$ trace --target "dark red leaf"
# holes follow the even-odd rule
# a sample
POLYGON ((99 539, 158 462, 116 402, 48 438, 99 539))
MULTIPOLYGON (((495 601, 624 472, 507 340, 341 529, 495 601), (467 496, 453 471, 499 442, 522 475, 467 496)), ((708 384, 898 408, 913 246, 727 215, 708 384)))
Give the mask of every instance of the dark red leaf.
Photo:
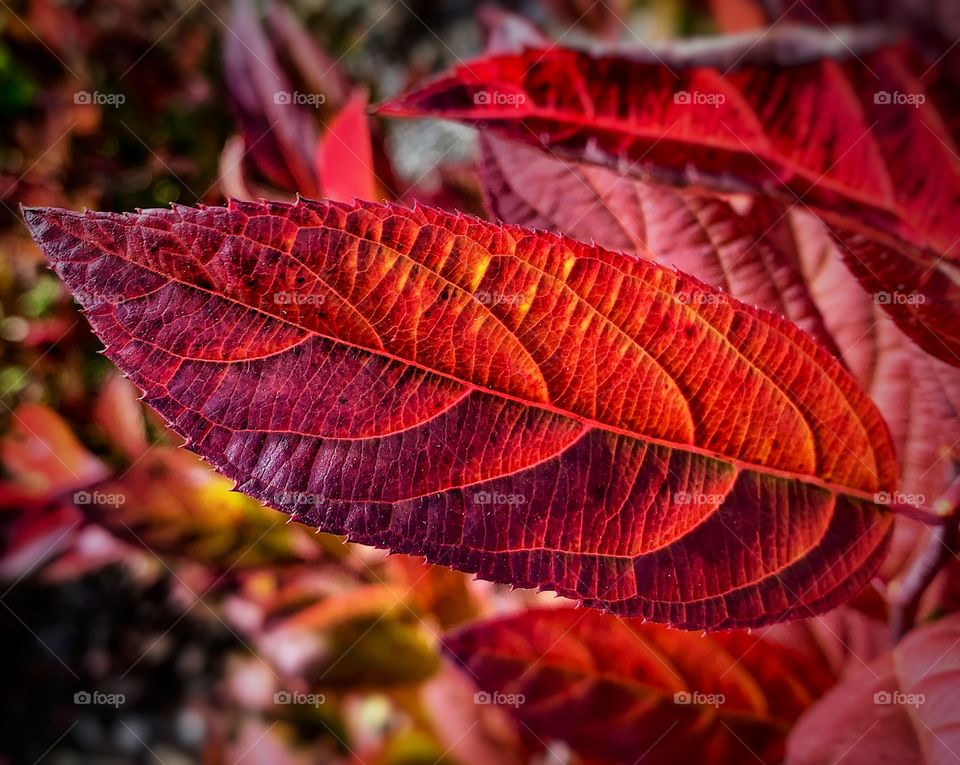
POLYGON ((782 33, 774 31, 757 41, 715 43, 651 53, 595 55, 556 47, 487 57, 464 64, 448 74, 381 107, 381 113, 403 116, 436 116, 464 121, 567 158, 607 165, 621 172, 674 184, 695 184, 731 192, 748 191, 811 207, 828 223, 841 242, 841 254, 869 292, 894 294, 884 307, 910 336, 932 354, 960 366, 960 285, 957 278, 960 219, 954 213, 960 198, 960 155, 941 117, 897 49, 866 50, 866 43, 801 29, 782 33))
POLYGON ((248 493, 322 529, 520 586, 548 588, 606 610, 694 627, 754 625, 816 613, 843 602, 866 584, 883 557, 892 520, 872 499, 896 486, 895 460, 885 424, 867 397, 835 361, 798 328, 665 267, 561 237, 424 208, 303 201, 296 203, 247 203, 122 214, 33 209, 25 213, 35 239, 79 299, 112 360, 147 392, 145 397, 198 452, 248 493))
POLYGON ((480 686, 479 702, 499 705, 519 722, 519 732, 534 750, 555 739, 564 741, 588 762, 699 763, 779 762, 789 726, 833 681, 833 676, 809 656, 739 631, 706 637, 590 612, 562 608, 530 611, 470 626, 446 636, 445 646, 480 686))

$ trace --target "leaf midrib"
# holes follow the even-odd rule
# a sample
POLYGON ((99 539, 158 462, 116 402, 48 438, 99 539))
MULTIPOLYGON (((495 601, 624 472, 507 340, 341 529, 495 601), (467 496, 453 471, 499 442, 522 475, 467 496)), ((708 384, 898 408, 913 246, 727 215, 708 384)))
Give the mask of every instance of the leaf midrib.
MULTIPOLYGON (((636 432, 562 409, 549 402, 534 401, 493 388, 488 388, 398 356, 385 349, 372 349, 360 344, 316 331, 259 307, 249 305, 235 298, 200 285, 187 282, 132 259, 125 253, 111 251, 87 238, 80 238, 106 255, 118 257, 131 265, 189 289, 193 289, 257 313, 311 335, 370 354, 374 354, 449 380, 471 389, 489 393, 524 406, 539 408, 554 415, 580 422, 589 427, 641 441, 695 454, 729 464, 738 469, 809 484, 833 494, 841 494, 875 504, 874 493, 826 480, 817 475, 796 472, 750 462, 716 452, 694 444, 681 443, 636 432)), ((138 222, 135 226, 169 234, 169 230, 147 226, 138 222)), ((203 362, 205 363, 232 364, 240 361, 203 362)), ((70 237, 77 236, 55 222, 70 237)), ((68 211, 67 213, 81 218, 86 216, 68 211)), ((379 242, 363 239, 379 246, 386 246, 379 242)), ((668 297, 662 290, 650 285, 654 289, 668 297)), ((862 427, 859 416, 853 418, 862 427)))

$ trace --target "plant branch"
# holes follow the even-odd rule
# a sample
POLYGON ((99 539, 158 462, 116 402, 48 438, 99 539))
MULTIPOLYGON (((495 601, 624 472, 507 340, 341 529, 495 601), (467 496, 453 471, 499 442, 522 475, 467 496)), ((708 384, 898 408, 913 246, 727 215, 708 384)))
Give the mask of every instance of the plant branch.
POLYGON ((941 571, 955 557, 960 546, 960 476, 953 482, 942 497, 934 503, 932 516, 940 520, 932 529, 927 544, 900 579, 891 584, 890 611, 890 630, 894 642, 899 641, 915 624, 923 594, 941 571))

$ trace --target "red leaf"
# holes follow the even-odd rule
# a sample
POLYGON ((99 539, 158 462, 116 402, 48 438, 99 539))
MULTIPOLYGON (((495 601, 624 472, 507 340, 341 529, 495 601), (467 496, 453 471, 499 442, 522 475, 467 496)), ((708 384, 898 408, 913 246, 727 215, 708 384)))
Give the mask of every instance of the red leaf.
POLYGON ((60 415, 45 406, 34 404, 24 404, 11 413, 12 426, 0 441, 0 464, 7 475, 14 476, 17 483, 24 492, 44 500, 93 484, 104 479, 109 473, 107 466, 83 445, 60 415))
POLYGON ((955 685, 960 666, 960 616, 954 615, 936 623, 916 629, 887 654, 838 685, 802 718, 790 735, 786 763, 790 765, 810 765, 841 761, 850 765, 872 765, 879 762, 902 763, 947 763, 955 761, 960 750, 960 708, 956 703, 955 685))
MULTIPOLYGON (((481 135, 480 175, 491 211, 502 220, 594 239, 602 246, 633 252, 651 251, 663 265, 674 266, 727 291, 740 300, 787 316, 839 356, 873 399, 891 430, 901 470, 899 501, 928 506, 947 490, 960 464, 960 370, 934 359, 909 341, 839 262, 835 243, 818 219, 795 210, 788 213, 777 203, 754 204, 746 216, 739 215, 727 201, 686 190, 672 190, 621 176, 601 167, 560 161, 521 144, 481 135)), ((899 576, 929 537, 930 527, 899 516, 892 546, 879 575, 888 582, 899 576)), ((938 604, 949 579, 944 575, 926 600, 938 604)))
POLYGON ((376 197, 376 180, 370 131, 366 112, 367 94, 359 89, 330 121, 318 148, 319 175, 325 196, 338 201, 351 201, 355 198, 368 199, 376 197))
POLYGON ((960 466, 960 370, 928 355, 909 340, 884 313, 882 306, 861 290, 835 257, 835 242, 814 217, 795 210, 784 218, 780 208, 767 212, 759 221, 766 231, 771 214, 781 218, 780 226, 790 242, 778 237, 776 244, 792 249, 800 266, 803 278, 844 363, 877 405, 891 430, 901 471, 901 493, 910 497, 904 501, 918 505, 930 505, 948 489, 960 466))
POLYGON ((494 216, 500 220, 553 231, 584 240, 592 240, 606 248, 640 255, 648 253, 661 264, 686 272, 746 302, 788 317, 838 356, 836 345, 803 281, 797 263, 765 236, 770 226, 757 227, 741 217, 729 203, 714 196, 648 184, 594 165, 564 162, 522 144, 484 135, 480 140, 480 173, 486 199, 494 216))
POLYGON ((953 365, 960 365, 960 287, 954 274, 960 263, 954 249, 960 239, 960 219, 954 213, 960 194, 960 156, 940 115, 925 98, 921 82, 910 73, 898 51, 886 49, 842 59, 822 56, 844 54, 837 38, 799 29, 736 45, 727 40, 653 55, 594 55, 556 47, 485 57, 460 66, 450 74, 382 106, 380 112, 402 116, 434 116, 460 120, 575 160, 583 159, 672 184, 696 184, 727 191, 767 194, 816 209, 843 243, 842 254, 868 291, 895 293, 885 308, 916 342, 953 365))
POLYGON ((563 162, 528 146, 481 135, 480 174, 489 208, 498 219, 595 241, 603 247, 639 254, 649 251, 658 262, 689 273, 747 303, 787 316, 840 358, 874 400, 891 430, 901 469, 901 493, 913 496, 912 504, 930 505, 948 488, 960 463, 960 370, 936 360, 909 341, 839 262, 835 242, 817 218, 773 203, 754 204, 746 215, 739 215, 730 203, 711 195, 656 186, 593 165, 563 162))
POLYGON ((831 674, 804 655, 739 631, 706 637, 589 612, 564 609, 535 610, 470 626, 447 636, 445 647, 479 683, 478 702, 500 705, 520 723, 519 730, 533 749, 553 740, 563 740, 589 762, 645 763, 708 762, 779 762, 789 725, 834 681, 831 674))
POLYGON ((896 470, 887 428, 872 404, 836 362, 797 328, 672 270, 565 238, 425 208, 301 201, 297 203, 247 203, 122 214, 33 209, 25 213, 36 240, 78 298, 113 361, 147 392, 145 397, 198 452, 245 491, 319 528, 520 586, 548 588, 610 611, 697 627, 753 625, 807 615, 835 606, 863 588, 884 555, 891 518, 872 502, 875 492, 895 489, 896 470))

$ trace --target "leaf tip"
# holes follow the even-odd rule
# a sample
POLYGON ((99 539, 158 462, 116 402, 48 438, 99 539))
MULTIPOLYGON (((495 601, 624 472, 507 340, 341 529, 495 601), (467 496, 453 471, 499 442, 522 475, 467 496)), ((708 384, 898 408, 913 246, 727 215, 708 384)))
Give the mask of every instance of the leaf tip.
POLYGON ((21 214, 27 227, 35 241, 39 244, 44 237, 45 233, 51 224, 50 215, 52 208, 38 207, 29 207, 21 204, 20 208, 21 214))

